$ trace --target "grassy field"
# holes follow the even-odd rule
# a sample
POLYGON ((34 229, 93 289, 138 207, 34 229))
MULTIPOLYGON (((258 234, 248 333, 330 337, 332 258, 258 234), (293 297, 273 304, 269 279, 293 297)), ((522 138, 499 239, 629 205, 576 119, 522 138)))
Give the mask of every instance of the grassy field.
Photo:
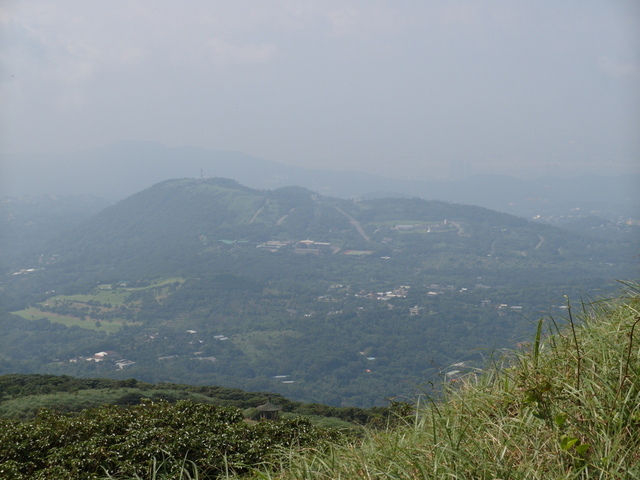
POLYGON ((48 301, 56 299, 59 300, 69 300, 84 303, 91 301, 98 302, 102 304, 110 304, 118 306, 124 304, 125 300, 132 292, 148 290, 156 288, 164 288, 176 282, 183 283, 184 279, 176 277, 174 278, 159 279, 146 286, 141 287, 119 286, 114 286, 110 284, 105 284, 99 285, 91 294, 83 294, 60 296, 51 297, 48 301))
POLYGON ((76 326, 92 330, 104 331, 108 333, 116 333, 125 324, 134 324, 134 322, 128 322, 123 319, 114 319, 110 321, 103 320, 87 319, 66 315, 62 315, 50 312, 46 312, 41 310, 36 307, 30 307, 24 310, 13 312, 12 313, 21 317, 27 320, 39 320, 45 318, 52 322, 60 323, 68 327, 76 326))
MULTIPOLYGON (((177 282, 181 283, 185 280, 181 278, 166 278, 157 280, 146 286, 140 287, 116 286, 109 284, 99 285, 91 294, 63 295, 54 296, 39 304, 20 311, 11 312, 27 320, 35 320, 46 318, 52 322, 60 323, 69 327, 73 326, 110 333, 117 332, 124 324, 136 325, 135 321, 128 320, 119 316, 109 319, 101 319, 92 317, 90 313, 84 314, 81 309, 99 311, 103 313, 113 312, 124 306, 126 300, 131 293, 148 290, 153 291, 159 297, 167 293, 169 286, 177 282), (46 306, 56 306, 65 305, 72 312, 65 314, 46 311, 46 306), (76 315, 72 310, 78 311, 76 315)), ((137 313, 135 306, 127 306, 127 313, 137 313)))
POLYGON ((13 399, 4 399, 0 404, 0 418, 7 418, 25 420, 34 417, 40 409, 44 408, 63 412, 74 412, 89 408, 95 408, 105 404, 121 404, 129 397, 133 402, 136 398, 162 399, 175 401, 187 399, 201 403, 213 403, 215 399, 195 393, 169 389, 152 389, 142 390, 138 388, 115 388, 113 389, 90 389, 71 392, 58 392, 46 394, 23 396, 13 399))
POLYGON ((122 305, 127 297, 133 289, 121 288, 107 290, 99 287, 94 293, 86 294, 68 295, 51 297, 48 301, 52 301, 59 300, 59 301, 68 300, 75 302, 84 303, 91 301, 95 301, 103 304, 122 305))

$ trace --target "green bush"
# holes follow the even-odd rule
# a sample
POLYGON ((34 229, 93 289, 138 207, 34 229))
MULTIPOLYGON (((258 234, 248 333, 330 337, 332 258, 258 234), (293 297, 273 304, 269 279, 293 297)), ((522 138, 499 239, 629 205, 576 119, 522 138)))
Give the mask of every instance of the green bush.
POLYGON ((199 478, 213 478, 232 472, 244 472, 250 467, 266 463, 281 449, 316 445, 331 437, 328 433, 314 427, 307 420, 299 419, 248 424, 238 409, 181 401, 174 404, 164 402, 143 404, 127 408, 107 406, 85 411, 77 415, 68 415, 44 410, 34 420, 22 423, 4 420, 0 434, 0 478, 14 480, 63 478, 68 480, 113 477, 127 477, 161 475, 171 478, 190 466, 199 472, 199 478))
POLYGON ((290 463, 277 473, 264 471, 259 478, 334 480, 358 478, 374 479, 476 479, 547 480, 640 479, 640 300, 637 289, 632 291, 616 302, 595 303, 577 318, 569 308, 567 325, 559 328, 555 321, 550 322, 551 331, 545 337, 542 323, 532 342, 520 351, 511 352, 493 368, 469 375, 445 386, 441 399, 425 402, 418 408, 413 420, 384 431, 370 431, 362 442, 337 446, 320 452, 292 453, 290 463))

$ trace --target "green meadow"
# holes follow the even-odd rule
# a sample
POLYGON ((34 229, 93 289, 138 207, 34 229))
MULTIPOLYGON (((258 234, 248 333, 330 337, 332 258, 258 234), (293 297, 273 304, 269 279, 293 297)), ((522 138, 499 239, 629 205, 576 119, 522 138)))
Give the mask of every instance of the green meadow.
POLYGON ((103 320, 99 320, 88 318, 83 318, 67 315, 58 314, 41 310, 36 307, 29 307, 26 309, 18 311, 12 313, 21 317, 27 320, 37 320, 46 319, 52 322, 62 324, 68 327, 76 326, 87 329, 103 331, 109 333, 116 333, 124 324, 133 324, 133 322, 128 322, 123 319, 103 320))
POLYGON ((90 294, 60 295, 51 297, 45 301, 13 313, 27 320, 39 320, 45 318, 52 322, 59 323, 69 327, 76 326, 87 329, 103 331, 109 333, 115 333, 127 324, 136 325, 136 320, 131 318, 137 311, 136 302, 126 302, 132 293, 146 291, 152 292, 158 298, 167 293, 171 285, 184 283, 183 278, 167 278, 156 280, 147 285, 131 287, 127 286, 119 286, 121 282, 114 284, 99 284, 90 294))

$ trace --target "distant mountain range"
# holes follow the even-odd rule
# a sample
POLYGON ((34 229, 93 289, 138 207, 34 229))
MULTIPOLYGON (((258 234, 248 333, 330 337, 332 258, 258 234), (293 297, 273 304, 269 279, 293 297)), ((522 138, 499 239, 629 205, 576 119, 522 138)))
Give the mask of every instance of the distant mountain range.
POLYGON ((600 261, 611 261, 616 256, 605 241, 589 239, 546 225, 529 222, 521 218, 480 207, 417 199, 388 198, 384 199, 348 200, 318 195, 303 187, 284 187, 272 190, 260 190, 244 186, 234 180, 220 178, 167 180, 135 194, 100 212, 48 244, 42 252, 81 264, 85 273, 90 265, 114 269, 119 261, 126 269, 139 264, 144 276, 149 276, 149 269, 160 269, 166 264, 165 274, 175 273, 176 267, 185 272, 185 262, 201 267, 208 252, 216 252, 224 241, 260 244, 267 242, 299 242, 305 239, 331 245, 336 249, 353 249, 409 255, 428 249, 432 258, 438 251, 485 257, 516 258, 522 263, 532 258, 537 262, 557 262, 597 256, 600 261))
POLYGON ((2 269, 0 296, 0 372, 49 373, 219 385, 278 392, 295 399, 341 405, 383 405, 384 397, 412 394, 419 385, 469 368, 482 360, 482 350, 512 345, 532 328, 542 311, 567 307, 564 295, 609 293, 613 279, 629 279, 639 271, 629 242, 588 237, 485 208, 412 198, 342 199, 318 194, 304 187, 255 189, 226 178, 168 179, 118 202, 48 239, 16 267, 2 269))
POLYGON ((193 147, 168 147, 155 142, 118 142, 101 148, 65 154, 43 155, 10 155, 4 161, 0 191, 5 196, 48 194, 63 195, 89 194, 114 200, 119 200, 161 181, 173 178, 223 177, 236 179, 242 184, 261 189, 272 189, 292 185, 299 185, 321 194, 342 198, 416 197, 481 206, 530 218, 535 215, 548 216, 564 213, 577 209, 607 217, 618 216, 638 216, 640 176, 608 177, 576 174, 572 179, 556 178, 551 171, 548 177, 534 180, 523 180, 505 176, 487 175, 474 175, 463 180, 450 182, 394 179, 362 172, 342 172, 289 166, 239 152, 216 151, 193 147))

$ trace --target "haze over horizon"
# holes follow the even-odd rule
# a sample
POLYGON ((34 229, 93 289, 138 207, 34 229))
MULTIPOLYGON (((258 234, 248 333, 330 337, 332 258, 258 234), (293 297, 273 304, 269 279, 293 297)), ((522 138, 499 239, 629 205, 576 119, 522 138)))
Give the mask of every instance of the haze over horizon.
POLYGON ((400 178, 454 178, 460 170, 475 173, 500 173, 522 177, 572 173, 625 174, 640 172, 640 6, 634 1, 555 2, 509 1, 468 2, 292 1, 288 0, 227 2, 195 0, 185 4, 136 0, 104 3, 64 0, 21 2, 9 0, 0 7, 0 95, 2 99, 0 153, 5 163, 17 152, 47 154, 96 148, 124 140, 152 141, 171 146, 193 146, 214 150, 239 151, 284 164, 312 168, 362 171, 400 178))

